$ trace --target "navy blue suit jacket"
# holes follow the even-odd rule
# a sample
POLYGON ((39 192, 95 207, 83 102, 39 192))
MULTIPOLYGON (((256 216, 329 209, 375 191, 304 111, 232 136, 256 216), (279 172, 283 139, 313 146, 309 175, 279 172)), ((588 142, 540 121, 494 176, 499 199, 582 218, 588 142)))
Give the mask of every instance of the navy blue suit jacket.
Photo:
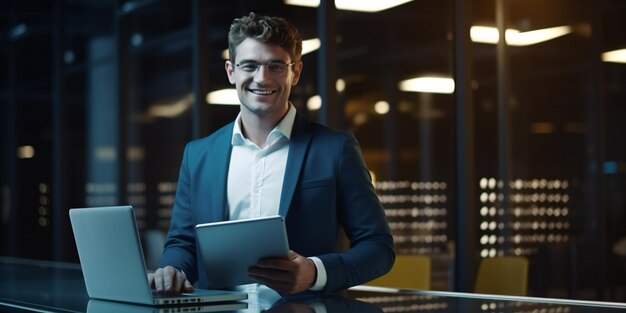
MULTIPOLYGON (((360 152, 360 148, 354 136, 347 132, 339 132, 311 122, 298 115, 294 123, 280 202, 279 214, 285 217, 290 249, 306 257, 315 256, 321 259, 327 272, 327 283, 322 293, 330 294, 349 287, 367 282, 387 272, 393 264, 395 257, 392 239, 383 210, 371 182, 370 176, 360 152), (342 228, 350 242, 350 248, 340 252, 339 239, 342 228)), ((200 288, 206 288, 205 270, 196 252, 195 224, 228 220, 227 183, 233 125, 232 122, 209 136, 188 143, 183 156, 170 227, 160 266, 170 265, 183 269, 192 283, 198 280, 200 288)))

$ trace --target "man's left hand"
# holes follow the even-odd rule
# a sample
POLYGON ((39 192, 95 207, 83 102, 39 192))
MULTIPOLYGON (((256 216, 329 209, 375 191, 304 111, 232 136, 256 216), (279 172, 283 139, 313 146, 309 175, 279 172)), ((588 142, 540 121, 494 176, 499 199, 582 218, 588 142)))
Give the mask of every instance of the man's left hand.
POLYGON ((251 278, 262 284, 266 285, 284 295, 288 295, 298 293, 309 289, 315 283, 316 275, 316 268, 314 263, 309 259, 290 250, 287 258, 271 258, 261 259, 256 266, 251 267, 248 272, 251 278))

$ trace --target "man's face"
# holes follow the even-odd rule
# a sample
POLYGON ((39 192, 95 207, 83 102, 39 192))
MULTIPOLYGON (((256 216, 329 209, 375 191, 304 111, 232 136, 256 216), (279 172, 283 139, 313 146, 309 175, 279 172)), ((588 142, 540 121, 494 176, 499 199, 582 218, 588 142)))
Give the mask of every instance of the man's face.
POLYGON ((289 65, 294 62, 286 51, 280 47, 261 43, 248 37, 236 49, 236 55, 235 64, 227 60, 225 66, 230 83, 235 85, 241 104, 242 113, 251 113, 260 118, 266 117, 280 119, 288 109, 288 100, 292 86, 296 85, 299 79, 302 66, 301 62, 289 65))

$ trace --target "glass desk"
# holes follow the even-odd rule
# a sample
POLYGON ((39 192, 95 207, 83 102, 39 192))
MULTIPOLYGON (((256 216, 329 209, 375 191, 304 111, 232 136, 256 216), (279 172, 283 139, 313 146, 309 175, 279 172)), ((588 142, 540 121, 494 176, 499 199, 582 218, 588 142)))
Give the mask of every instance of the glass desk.
MULTIPOLYGON (((403 290, 359 286, 349 290, 346 297, 337 297, 289 300, 280 300, 263 312, 326 313, 361 312, 429 312, 490 313, 510 312, 521 313, 567 313, 582 312, 597 313, 626 312, 626 303, 618 303, 523 297, 501 296, 432 291, 403 290)), ((0 312, 10 311, 21 312, 132 312, 203 312, 201 311, 255 313, 243 303, 231 303, 200 307, 173 307, 161 309, 144 306, 89 299, 86 292, 79 264, 73 264, 0 257, 0 312)))

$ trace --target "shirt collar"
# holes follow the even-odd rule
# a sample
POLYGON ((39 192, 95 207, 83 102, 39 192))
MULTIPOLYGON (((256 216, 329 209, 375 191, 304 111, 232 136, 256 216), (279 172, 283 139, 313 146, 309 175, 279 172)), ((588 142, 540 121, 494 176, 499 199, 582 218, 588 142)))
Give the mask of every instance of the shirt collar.
MULTIPOLYGON (((287 113, 283 118, 272 130, 268 135, 266 140, 269 146, 278 141, 282 137, 290 139, 294 124, 297 111, 291 102, 289 102, 289 109, 287 113)), ((246 139, 241 130, 241 113, 239 113, 235 121, 233 130, 233 134, 231 140, 231 145, 242 145, 246 143, 246 139)))

